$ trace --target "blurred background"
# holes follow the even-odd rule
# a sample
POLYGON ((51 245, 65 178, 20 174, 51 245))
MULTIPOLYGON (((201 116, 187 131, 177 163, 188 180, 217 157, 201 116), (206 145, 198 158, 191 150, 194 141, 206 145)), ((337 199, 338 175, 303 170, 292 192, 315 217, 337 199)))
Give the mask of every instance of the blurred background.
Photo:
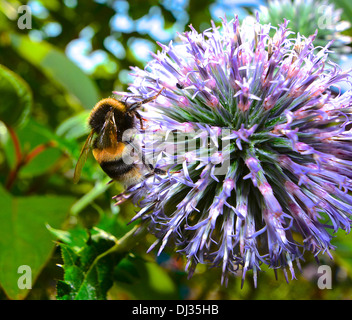
MULTIPOLYGON (((233 18, 235 13, 242 19, 260 10, 261 21, 277 24, 287 17, 293 30, 307 36, 319 29, 318 38, 320 46, 335 38, 333 59, 345 70, 350 66, 352 7, 350 0, 324 1, 282 1, 282 7, 273 1, 271 8, 266 1, 194 0, 94 0, 52 0, 8 1, 0 0, 0 289, 0 299, 41 299, 74 298, 78 295, 67 295, 67 285, 75 281, 85 284, 86 278, 80 279, 95 258, 132 229, 135 224, 127 224, 138 209, 127 203, 115 207, 112 197, 124 189, 117 183, 111 184, 95 161, 89 157, 82 173, 81 181, 76 185, 72 183, 73 169, 89 131, 86 124, 89 111, 99 99, 112 96, 112 91, 126 91, 131 80, 130 66, 144 67, 151 58, 150 52, 160 50, 156 42, 166 44, 177 39, 177 33, 188 30, 191 23, 199 32, 209 28, 211 19, 218 25, 222 17, 233 18), (22 274, 17 268, 23 264, 31 267, 30 279, 19 279, 22 274), (86 260, 76 263, 77 256, 82 253, 86 260)), ((149 235, 128 253, 121 256, 109 271, 110 281, 102 291, 107 299, 352 299, 352 237, 341 232, 332 243, 338 248, 333 253, 333 261, 327 256, 320 256, 320 262, 331 269, 331 289, 320 289, 318 285, 318 264, 309 254, 302 266, 302 274, 296 269, 297 279, 286 283, 283 273, 279 271, 276 277, 273 271, 264 267, 259 275, 258 288, 254 288, 250 272, 242 290, 241 275, 231 278, 227 287, 220 285, 221 271, 215 268, 210 270, 200 265, 191 279, 187 279, 182 258, 172 251, 167 251, 157 258, 155 251, 145 253, 155 239, 149 235)), ((83 295, 79 298, 102 298, 97 296, 83 295)))

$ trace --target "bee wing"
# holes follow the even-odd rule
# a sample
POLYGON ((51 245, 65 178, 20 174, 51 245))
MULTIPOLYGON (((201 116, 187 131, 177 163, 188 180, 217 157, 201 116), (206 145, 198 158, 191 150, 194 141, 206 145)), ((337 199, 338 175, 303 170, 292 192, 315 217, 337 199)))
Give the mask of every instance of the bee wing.
POLYGON ((79 181, 81 174, 82 169, 86 161, 90 148, 93 138, 93 130, 92 130, 89 135, 81 151, 79 158, 75 167, 73 182, 76 183, 79 181))

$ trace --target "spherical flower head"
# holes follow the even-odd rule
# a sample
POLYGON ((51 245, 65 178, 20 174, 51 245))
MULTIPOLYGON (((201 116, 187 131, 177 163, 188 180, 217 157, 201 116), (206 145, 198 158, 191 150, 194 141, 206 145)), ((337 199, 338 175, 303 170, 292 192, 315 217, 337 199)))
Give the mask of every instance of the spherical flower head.
POLYGON ((222 271, 222 282, 226 283, 229 275, 242 268, 243 280, 247 271, 252 270, 255 282, 261 265, 265 264, 274 269, 283 269, 288 279, 287 267, 295 278, 295 266, 306 252, 331 254, 333 233, 341 229, 350 232, 352 207, 352 124, 351 91, 335 95, 330 89, 349 76, 328 59, 328 47, 314 47, 313 41, 316 36, 288 38, 287 20, 275 29, 274 36, 269 36, 272 26, 257 24, 253 27, 240 26, 237 18, 229 22, 224 20, 221 27, 214 27, 199 34, 194 28, 179 35, 180 44, 161 45, 162 51, 157 53, 144 70, 134 68, 135 81, 130 88, 129 100, 137 96, 150 97, 165 88, 156 100, 146 105, 145 112, 141 112, 145 127, 142 133, 142 150, 144 161, 150 164, 150 168, 159 169, 158 173, 149 172, 141 183, 128 188, 125 193, 116 197, 119 202, 130 197, 142 208, 134 218, 142 221, 157 238, 152 247, 158 246, 158 254, 168 245, 173 247, 187 258, 186 268, 191 276, 198 263, 221 267, 222 271))

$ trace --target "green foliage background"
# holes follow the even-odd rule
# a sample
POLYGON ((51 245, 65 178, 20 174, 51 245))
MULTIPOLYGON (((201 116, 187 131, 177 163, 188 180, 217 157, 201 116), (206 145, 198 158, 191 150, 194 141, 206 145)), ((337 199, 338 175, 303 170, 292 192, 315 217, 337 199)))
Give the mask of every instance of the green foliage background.
MULTIPOLYGON (((88 132, 86 122, 89 111, 100 98, 111 96, 113 90, 126 91, 130 78, 128 74, 130 65, 142 68, 148 60, 147 49, 154 52, 158 49, 156 41, 167 43, 191 24, 198 30, 209 28, 211 19, 218 21, 220 12, 231 18, 235 12, 242 17, 253 12, 262 1, 159 0, 133 1, 52 0, 8 1, 0 0, 0 244, 0 299, 322 299, 352 299, 352 239, 350 235, 339 234, 333 242, 337 249, 332 260, 325 256, 321 257, 321 263, 331 265, 333 278, 331 290, 320 290, 317 285, 317 264, 310 256, 302 266, 302 275, 297 270, 297 279, 286 283, 283 274, 279 272, 277 281, 273 271, 265 268, 259 275, 258 288, 254 289, 250 275, 242 290, 240 276, 230 280, 228 287, 220 286, 220 270, 199 266, 191 279, 187 279, 182 258, 172 251, 167 251, 157 258, 154 251, 145 253, 155 239, 150 235, 134 233, 136 224, 127 224, 138 209, 128 203, 115 207, 112 197, 123 190, 118 183, 111 184, 92 157, 87 160, 79 185, 72 184, 73 169, 88 132), (31 266, 33 283, 31 289, 20 289, 17 282, 20 276, 17 268, 22 265, 31 266), (32 10, 31 29, 21 29, 18 24, 21 14, 17 9, 26 3, 32 10)), ((343 19, 352 21, 352 7, 348 0, 335 0, 336 7, 343 8, 343 19)))

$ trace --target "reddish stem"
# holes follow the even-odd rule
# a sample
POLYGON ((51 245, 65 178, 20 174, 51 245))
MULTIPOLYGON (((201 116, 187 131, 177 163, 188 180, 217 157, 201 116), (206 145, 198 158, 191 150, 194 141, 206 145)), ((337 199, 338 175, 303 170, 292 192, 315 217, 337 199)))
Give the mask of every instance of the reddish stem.
POLYGON ((12 138, 15 147, 16 159, 16 164, 13 170, 11 170, 7 179, 6 184, 5 186, 7 190, 10 190, 14 183, 18 175, 18 174, 22 167, 26 165, 31 161, 37 156, 48 148, 53 147, 57 144, 53 141, 50 141, 46 143, 39 145, 36 147, 26 155, 23 155, 21 151, 19 141, 15 132, 12 128, 8 127, 9 128, 9 132, 12 138))
POLYGON ((36 147, 24 157, 23 165, 26 165, 42 152, 46 150, 47 148, 56 146, 56 143, 53 141, 49 141, 49 142, 39 145, 36 147))
POLYGON ((13 128, 7 125, 6 124, 9 133, 14 145, 16 158, 16 163, 20 163, 22 159, 22 153, 19 140, 17 135, 13 128))

